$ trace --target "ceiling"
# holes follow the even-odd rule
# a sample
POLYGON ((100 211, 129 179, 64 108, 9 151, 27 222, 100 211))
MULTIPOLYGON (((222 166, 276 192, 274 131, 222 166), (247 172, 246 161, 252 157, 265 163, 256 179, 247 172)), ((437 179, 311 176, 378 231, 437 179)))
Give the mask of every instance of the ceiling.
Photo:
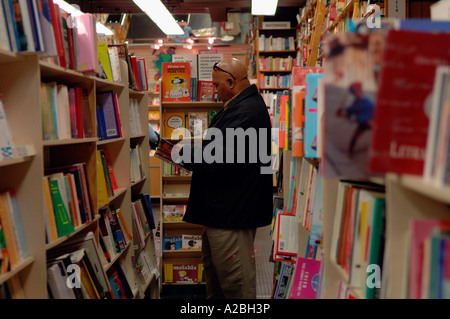
MULTIPOLYGON (((251 0, 161 0, 163 2, 172 14, 197 13, 209 13, 213 22, 220 22, 227 21, 227 12, 250 12, 251 0)), ((142 13, 142 11, 136 6, 132 0, 71 0, 70 3, 79 5, 82 12, 99 13, 108 13, 112 14, 125 13, 142 13)), ((299 7, 304 6, 306 0, 278 0, 278 7, 299 7)))

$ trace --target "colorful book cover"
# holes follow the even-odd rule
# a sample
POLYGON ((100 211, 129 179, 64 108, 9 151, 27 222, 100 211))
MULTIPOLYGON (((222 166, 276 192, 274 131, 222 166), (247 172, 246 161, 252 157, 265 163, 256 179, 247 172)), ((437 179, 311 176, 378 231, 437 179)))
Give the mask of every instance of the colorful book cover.
POLYGON ((163 205, 163 221, 167 222, 168 221, 180 221, 183 219, 186 209, 186 205, 163 205))
POLYGON ((162 100, 165 102, 180 102, 185 101, 187 102, 191 100, 191 66, 189 62, 162 62, 162 100))
POLYGON ((103 71, 108 81, 113 81, 112 71, 111 66, 107 44, 103 42, 99 42, 98 45, 98 57, 103 71))
POLYGON ((184 250, 200 250, 202 247, 202 236, 200 235, 191 235, 183 234, 182 237, 182 245, 181 249, 184 250))
POLYGON ((293 111, 292 144, 293 142, 292 149, 292 156, 297 157, 302 157, 304 153, 303 151, 304 135, 303 127, 304 123, 304 91, 300 91, 295 93, 295 97, 293 99, 293 111))
POLYGON ((198 84, 198 93, 197 100, 200 101, 212 101, 214 97, 215 88, 212 82, 213 81, 199 81, 198 84))
POLYGON ((71 220, 70 221, 69 213, 63 201, 61 191, 62 187, 60 187, 58 180, 54 179, 49 181, 50 185, 51 194, 53 203, 58 235, 60 237, 67 235, 75 231, 74 227, 71 220))
POLYGON ((173 139, 171 138, 173 134, 175 139, 181 138, 178 136, 184 136, 184 129, 186 128, 185 117, 185 113, 179 112, 170 113, 165 111, 162 115, 163 119, 163 138, 173 139), (180 132, 180 135, 176 134, 180 132))
POLYGON ((296 263, 294 273, 294 277, 292 281, 292 286, 290 295, 290 299, 315 299, 316 293, 319 287, 320 277, 320 273, 321 261, 299 257, 296 263))
POLYGON ((443 229, 447 230, 450 229, 450 220, 426 219, 412 219, 409 226, 411 235, 410 242, 410 247, 409 291, 408 297, 412 299, 421 299, 423 289, 422 284, 424 276, 423 266, 424 250, 425 241, 430 238, 434 229, 443 229))
POLYGON ((381 58, 372 53, 383 49, 384 37, 382 33, 375 32, 368 34, 369 38, 360 36, 355 33, 339 33, 332 37, 329 42, 330 49, 327 58, 327 66, 324 71, 325 93, 325 105, 323 158, 324 176, 328 178, 344 177, 349 178, 365 178, 369 176, 368 168, 369 148, 371 141, 373 129, 373 118, 376 93, 378 86, 377 59, 381 58))
POLYGON ((317 101, 318 79, 323 78, 323 74, 307 74, 306 77, 305 105, 305 111, 304 134, 304 157, 309 158, 317 158, 317 109, 317 101))
POLYGON ((404 174, 423 175, 429 122, 428 111, 431 100, 436 69, 438 65, 450 65, 450 57, 447 50, 450 45, 450 33, 431 33, 396 30, 390 30, 387 36, 383 59, 386 63, 382 64, 380 75, 380 87, 378 92, 374 118, 374 128, 369 157, 369 170, 376 173, 394 172, 404 174), (397 48, 401 46, 401 51, 397 48))
POLYGON ((193 137, 199 137, 201 138, 208 127, 208 113, 206 112, 189 112, 188 114, 188 118, 189 130, 192 138, 193 137))
POLYGON ((75 48, 76 53, 75 54, 77 63, 77 70, 83 73, 98 73, 99 68, 98 61, 98 49, 96 39, 96 35, 94 18, 92 14, 87 13, 82 15, 74 17, 76 26, 73 30, 76 45, 75 48))
POLYGON ((98 92, 96 96, 97 102, 97 108, 101 108, 103 115, 103 118, 97 118, 97 123, 104 123, 104 135, 99 136, 100 139, 107 139, 116 138, 120 137, 119 116, 116 111, 116 107, 115 103, 116 101, 114 95, 116 94, 112 91, 106 91, 104 92, 98 92))
POLYGON ((164 267, 165 282, 176 283, 198 283, 199 274, 198 269, 200 265, 192 264, 165 264, 164 267))
POLYGON ((165 251, 172 250, 180 250, 182 247, 182 236, 167 236, 169 237, 164 236, 163 239, 163 250, 167 250, 165 251))

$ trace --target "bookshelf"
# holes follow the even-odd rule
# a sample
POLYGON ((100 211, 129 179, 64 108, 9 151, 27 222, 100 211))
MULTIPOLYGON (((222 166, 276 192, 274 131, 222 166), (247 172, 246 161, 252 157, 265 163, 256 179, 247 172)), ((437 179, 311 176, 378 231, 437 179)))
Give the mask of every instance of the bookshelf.
MULTIPOLYGON (((314 297, 331 299, 342 298, 364 299, 368 298, 397 299, 414 298, 414 284, 423 285, 431 283, 430 287, 422 286, 421 298, 433 298, 433 280, 437 286, 433 273, 440 271, 448 259, 437 261, 437 254, 442 258, 442 251, 438 253, 435 246, 430 246, 430 241, 443 239, 436 233, 446 231, 445 226, 434 226, 434 232, 421 242, 422 248, 417 247, 420 236, 427 236, 416 231, 428 223, 448 221, 450 216, 450 190, 448 185, 440 186, 434 181, 430 181, 421 175, 404 174, 391 172, 395 168, 389 168, 387 173, 370 173, 366 178, 355 178, 351 176, 351 170, 334 178, 323 176, 321 186, 315 188, 316 194, 321 193, 322 223, 322 240, 317 249, 316 259, 322 262, 320 289, 320 295, 314 297), (368 222, 360 208, 354 210, 345 204, 352 197, 343 197, 342 184, 347 184, 359 191, 359 197, 363 191, 372 191, 378 194, 375 198, 384 200, 382 235, 379 241, 380 249, 378 262, 370 264, 380 267, 381 271, 372 273, 365 267, 371 255, 373 242, 367 237, 363 239, 357 237, 358 230, 367 235, 367 230, 375 231, 375 228, 367 228, 368 222), (353 222, 367 227, 354 228, 351 240, 342 233, 343 210, 339 207, 345 207, 354 214, 353 222), (358 283, 359 272, 365 281, 370 275, 378 274, 381 281, 376 293, 367 288, 366 281, 358 283), (346 242, 352 246, 347 246, 347 264, 343 263, 336 248, 346 242), (357 264, 354 258, 362 255, 365 259, 363 264, 357 264), (423 276, 419 280, 416 271, 423 266, 423 276), (418 262, 416 256, 423 249, 424 258, 418 262), (360 269, 355 271, 355 265, 360 265, 360 269)), ((300 45, 305 45, 305 59, 311 52, 311 38, 314 31, 320 29, 323 45, 333 34, 347 32, 350 19, 357 19, 363 23, 375 10, 366 11, 367 3, 356 1, 347 1, 340 3, 341 9, 336 11, 337 1, 331 1, 324 11, 325 17, 323 26, 315 24, 318 2, 309 0, 301 11, 298 29, 298 37, 300 45)), ((336 155, 334 145, 329 145, 330 131, 325 131, 326 123, 329 119, 326 115, 326 111, 332 112, 330 105, 334 102, 333 97, 327 96, 325 88, 323 97, 328 99, 325 110, 318 107, 319 118, 318 129, 322 126, 322 146, 317 145, 319 158, 313 161, 292 157, 292 151, 282 149, 283 161, 283 190, 281 194, 285 205, 291 200, 292 188, 304 197, 303 189, 300 183, 304 165, 316 165, 320 168, 326 165, 345 165, 331 161, 331 154, 336 155), (292 172, 292 158, 297 166, 292 172), (328 152, 324 150, 324 145, 328 145, 328 152), (296 183, 290 184, 291 177, 296 183)), ((298 247, 297 257, 306 257, 311 231, 299 222, 296 236, 298 247)), ((315 63, 308 65, 316 67, 324 57, 320 52, 315 63)), ((357 197, 359 203, 371 203, 367 198, 357 197)), ((277 284, 281 277, 279 269, 275 276, 277 284)), ((331 67, 331 62, 325 61, 324 68, 331 67)), ((384 6, 378 3, 381 9, 381 15, 384 16, 384 6)), ((306 59, 299 66, 307 67, 306 59)), ((296 205, 303 205, 304 198, 296 205)), ((340 134, 338 129, 334 134, 340 134)), ((448 155, 445 159, 448 164, 448 155)))
POLYGON ((257 85, 260 91, 276 91, 288 89, 290 80, 290 73, 296 53, 295 36, 295 28, 281 29, 270 29, 256 28, 255 39, 254 54, 256 58, 256 73, 257 85))
MULTIPOLYGON (((161 223, 161 246, 162 258, 161 263, 163 273, 165 265, 170 264, 193 264, 197 265, 202 264, 202 258, 201 249, 187 250, 177 250, 173 251, 165 249, 164 244, 164 237, 176 237, 184 235, 192 235, 201 236, 203 229, 201 226, 184 222, 180 220, 164 220, 164 210, 167 205, 175 205, 182 207, 187 204, 189 197, 190 186, 192 175, 174 171, 166 168, 169 165, 161 161, 160 175, 161 177, 161 213, 160 217, 161 223)), ((194 102, 167 102, 161 101, 161 137, 167 137, 163 120, 165 113, 181 113, 187 116, 189 112, 203 112, 218 111, 223 107, 223 103, 219 102, 204 101, 194 102)), ((174 295, 189 295, 193 296, 205 294, 204 289, 204 282, 192 284, 180 283, 168 283, 163 280, 161 296, 167 297, 174 295)), ((183 123, 188 123, 186 118, 183 123)), ((186 124, 187 129, 189 124, 186 124)))
MULTIPOLYGON (((35 151, 22 157, 0 162, 0 190, 14 189, 26 244, 28 255, 9 271, 0 275, 0 284, 20 280, 22 288, 18 297, 30 299, 44 299, 49 298, 47 291, 47 256, 74 239, 81 238, 91 231, 98 235, 101 218, 99 210, 97 187, 97 174, 96 161, 96 150, 109 150, 119 189, 108 199, 109 203, 120 209, 128 226, 132 228, 131 205, 133 196, 139 193, 148 193, 150 188, 148 156, 142 156, 144 178, 135 184, 130 182, 130 143, 139 144, 144 155, 149 153, 148 133, 145 129, 141 135, 134 136, 130 135, 129 112, 129 98, 134 97, 138 102, 142 128, 147 126, 147 92, 138 92, 129 89, 126 76, 121 83, 112 82, 40 61, 37 53, 19 54, 0 50, 0 90, 15 145, 32 145, 35 151), (109 140, 99 140, 96 133, 91 137, 77 139, 43 140, 42 133, 40 85, 49 82, 86 88, 89 105, 89 120, 96 126, 96 93, 111 90, 117 94, 120 114, 123 137, 109 140), (85 163, 86 173, 92 204, 93 219, 75 228, 73 232, 46 244, 44 212, 44 192, 43 179, 48 169, 81 162, 85 163)), ((156 275, 151 276, 148 282, 139 285, 135 278, 135 259, 145 250, 151 255, 155 255, 152 232, 147 237, 144 249, 133 249, 133 242, 129 242, 126 249, 112 259, 110 263, 103 265, 103 271, 108 272, 113 265, 120 262, 131 286, 135 298, 143 297, 138 290, 148 290, 154 298, 157 292, 156 275)), ((127 66, 122 62, 122 74, 127 74, 127 66)))

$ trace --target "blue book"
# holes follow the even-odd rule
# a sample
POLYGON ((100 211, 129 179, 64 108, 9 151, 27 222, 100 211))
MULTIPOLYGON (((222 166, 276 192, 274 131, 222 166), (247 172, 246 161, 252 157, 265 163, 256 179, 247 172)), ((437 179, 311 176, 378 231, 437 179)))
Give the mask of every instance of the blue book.
POLYGON ((115 111, 117 110, 116 105, 115 94, 112 90, 110 91, 101 92, 97 93, 97 105, 103 109, 103 116, 106 134, 105 133, 104 139, 119 138, 120 136, 120 129, 119 125, 120 121, 119 118, 119 114, 115 111))
POLYGON ((182 247, 182 236, 176 236, 166 237, 167 236, 163 237, 163 250, 167 251, 172 250, 180 250, 182 247))
POLYGON ((8 203, 9 201, 11 212, 12 218, 17 237, 18 237, 18 243, 20 256, 22 260, 28 257, 28 252, 26 242, 24 235, 24 232, 16 198, 14 190, 11 189, 5 192, 8 203))
POLYGON ((96 109, 97 121, 97 132, 99 139, 102 139, 106 137, 106 130, 105 125, 103 108, 101 106, 97 105, 96 109))
POLYGON ((305 112, 304 135, 304 158, 317 158, 317 141, 317 95, 318 79, 323 77, 323 73, 310 73, 306 75, 305 107, 305 112))

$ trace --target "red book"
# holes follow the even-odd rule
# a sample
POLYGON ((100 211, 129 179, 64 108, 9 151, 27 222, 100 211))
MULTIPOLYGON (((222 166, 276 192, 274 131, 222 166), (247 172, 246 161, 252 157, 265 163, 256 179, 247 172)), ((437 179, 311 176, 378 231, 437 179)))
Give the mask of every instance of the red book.
POLYGON ((390 30, 387 37, 380 77, 380 85, 377 97, 374 118, 374 129, 369 154, 369 170, 378 173, 393 172, 407 174, 422 175, 424 164, 429 121, 426 111, 432 93, 436 67, 440 65, 450 65, 450 56, 448 50, 450 46, 450 33, 428 33, 390 30))
POLYGON ((59 6, 52 1, 54 0, 49 0, 49 5, 51 17, 54 33, 57 51, 59 62, 61 67, 66 68, 67 66, 67 62, 65 52, 64 40, 63 35, 61 23, 61 18, 60 13, 59 6))
POLYGON ((198 81, 198 90, 197 101, 212 101, 214 96, 214 91, 215 89, 213 84, 212 81, 198 81))
POLYGON ((191 85, 190 81, 191 77, 191 66, 190 62, 162 62, 162 100, 165 102, 179 102, 184 101, 189 102, 191 99, 191 85))
POLYGON ((68 68, 75 70, 75 59, 74 54, 73 37, 72 30, 71 15, 63 11, 61 11, 62 18, 66 20, 67 39, 68 45, 68 49, 69 59, 68 68))
POLYGON ((140 74, 138 69, 137 60, 136 56, 130 56, 132 67, 133 72, 134 74, 136 85, 138 91, 141 91, 142 89, 141 83, 139 75, 140 74))
POLYGON ((144 58, 137 58, 137 61, 140 61, 142 66, 141 69, 142 77, 142 81, 143 79, 144 83, 142 83, 142 89, 143 91, 147 91, 148 89, 148 83, 147 72, 145 60, 144 58))

